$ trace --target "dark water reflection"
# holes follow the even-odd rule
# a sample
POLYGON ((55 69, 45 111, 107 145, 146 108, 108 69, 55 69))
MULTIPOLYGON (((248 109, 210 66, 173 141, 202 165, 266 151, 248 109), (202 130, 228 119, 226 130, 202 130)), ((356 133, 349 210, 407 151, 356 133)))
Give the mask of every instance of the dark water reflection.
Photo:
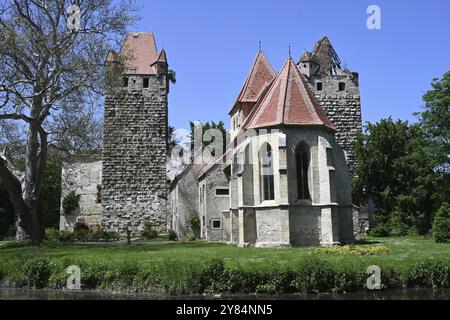
POLYGON ((75 292, 71 291, 41 290, 15 289, 0 289, 0 300, 216 300, 280 300, 450 300, 450 289, 442 289, 438 290, 426 289, 414 289, 356 293, 340 294, 295 295, 245 295, 212 297, 210 296, 177 296, 173 297, 167 296, 162 297, 145 294, 132 294, 90 291, 75 292))

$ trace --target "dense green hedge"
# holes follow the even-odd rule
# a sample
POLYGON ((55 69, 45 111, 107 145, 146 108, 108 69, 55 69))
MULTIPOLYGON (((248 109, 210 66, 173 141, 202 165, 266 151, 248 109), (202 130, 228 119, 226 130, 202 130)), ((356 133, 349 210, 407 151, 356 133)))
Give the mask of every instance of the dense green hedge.
POLYGON ((75 230, 74 232, 70 231, 51 229, 45 229, 45 236, 47 240, 55 242, 69 243, 78 242, 109 242, 118 241, 122 238, 120 236, 117 232, 102 230, 75 230))
MULTIPOLYGON (((168 295, 215 293, 230 294, 264 293, 271 294, 331 292, 346 292, 366 290, 367 274, 365 265, 345 263, 335 264, 314 257, 303 260, 294 269, 275 265, 257 266, 227 266, 223 260, 213 260, 205 264, 182 264, 176 261, 156 262, 150 266, 127 262, 116 263, 108 262, 88 263, 84 261, 72 261, 66 258, 59 260, 51 260, 47 258, 37 257, 9 264, 0 264, 0 282, 5 286, 61 289, 65 287, 68 275, 64 270, 71 265, 78 265, 81 270, 81 280, 83 289, 139 290, 155 294, 168 295)), ((450 288, 450 262, 443 260, 430 259, 405 268, 394 268, 390 266, 380 266, 382 271, 382 283, 384 288, 409 287, 450 288)))

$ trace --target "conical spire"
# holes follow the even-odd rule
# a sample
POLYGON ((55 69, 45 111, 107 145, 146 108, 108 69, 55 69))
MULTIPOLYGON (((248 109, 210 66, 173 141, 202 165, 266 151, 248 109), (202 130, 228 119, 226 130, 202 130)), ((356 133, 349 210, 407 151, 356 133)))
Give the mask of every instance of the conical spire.
POLYGON ((242 103, 256 103, 259 98, 264 91, 274 78, 275 78, 276 74, 272 67, 265 56, 262 50, 260 50, 257 55, 254 61, 251 69, 245 82, 240 92, 236 102, 233 108, 230 113, 234 113, 233 112, 237 104, 242 103))
POLYGON ((299 60, 301 62, 308 62, 312 60, 311 57, 311 53, 307 52, 309 51, 304 50, 299 60))
POLYGON ((260 100, 244 123, 244 128, 248 129, 255 128, 269 127, 283 125, 310 126, 324 126, 335 131, 333 124, 327 117, 312 93, 306 82, 290 55, 282 69, 269 88, 263 99, 260 100))
POLYGON ((167 63, 167 58, 165 49, 162 49, 156 61, 158 62, 162 62, 167 63))

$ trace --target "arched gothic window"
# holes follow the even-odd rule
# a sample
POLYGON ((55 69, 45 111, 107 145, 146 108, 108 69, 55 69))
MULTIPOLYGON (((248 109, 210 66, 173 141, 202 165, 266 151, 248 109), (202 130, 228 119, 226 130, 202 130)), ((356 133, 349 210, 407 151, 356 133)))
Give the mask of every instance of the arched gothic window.
POLYGON ((298 199, 301 200, 311 200, 309 189, 308 175, 308 171, 310 159, 309 147, 303 143, 300 143, 296 149, 296 159, 297 177, 298 199))
POLYGON ((262 197, 263 201, 271 200, 275 200, 274 193, 274 181, 273 158, 272 149, 269 144, 265 143, 261 148, 259 152, 259 159, 260 169, 261 183, 262 197))

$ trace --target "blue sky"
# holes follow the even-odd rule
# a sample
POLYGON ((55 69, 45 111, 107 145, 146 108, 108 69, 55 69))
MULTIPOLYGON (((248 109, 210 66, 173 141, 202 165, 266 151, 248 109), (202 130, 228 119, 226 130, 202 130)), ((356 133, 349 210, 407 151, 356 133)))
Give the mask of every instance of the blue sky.
POLYGON ((177 128, 188 128, 189 120, 214 121, 224 120, 228 127, 228 113, 246 77, 258 49, 258 42, 262 40, 262 48, 275 70, 279 70, 288 56, 288 47, 290 43, 293 56, 296 60, 304 49, 311 50, 314 44, 325 34, 329 37, 341 59, 351 70, 360 73, 360 79, 363 121, 373 122, 386 117, 414 121, 413 112, 420 111, 423 104, 421 97, 429 88, 433 78, 440 77, 450 69, 450 1, 446 0, 341 0, 306 1, 296 0, 169 0, 159 1, 137 0, 142 18, 134 27, 135 31, 154 31, 159 49, 163 46, 167 51, 170 67, 177 72, 177 84, 171 86, 169 101, 169 122, 177 128), (381 7, 382 30, 369 30, 366 26, 367 8, 371 3, 381 7))

